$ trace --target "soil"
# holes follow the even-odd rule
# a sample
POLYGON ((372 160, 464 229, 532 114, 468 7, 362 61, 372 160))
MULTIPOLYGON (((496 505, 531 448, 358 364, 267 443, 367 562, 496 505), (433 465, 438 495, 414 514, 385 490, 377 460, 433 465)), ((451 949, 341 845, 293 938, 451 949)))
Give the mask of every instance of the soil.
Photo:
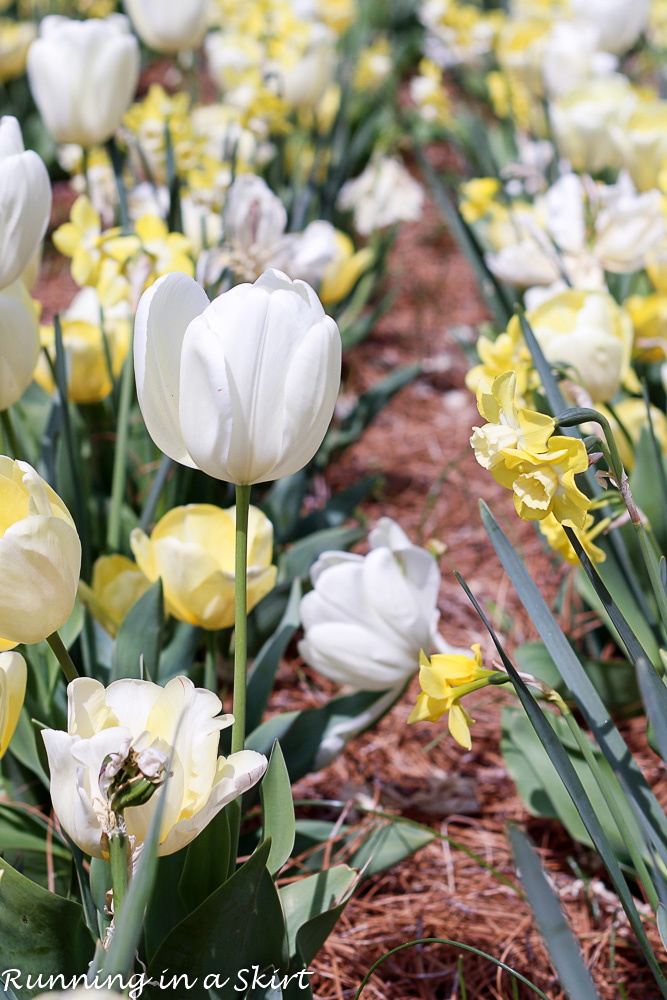
MULTIPOLYGON (((345 823, 383 823, 364 809, 397 813, 431 827, 437 838, 420 852, 386 872, 362 882, 312 966, 313 995, 321 1000, 353 998, 370 966, 393 948, 422 937, 448 939, 483 951, 528 977, 552 1000, 563 998, 515 871, 506 833, 508 823, 516 822, 529 832, 551 876, 603 999, 638 1000, 656 995, 653 980, 645 969, 626 920, 594 854, 571 841, 558 822, 530 817, 508 776, 499 748, 501 706, 513 698, 500 689, 471 696, 469 708, 475 719, 472 750, 468 753, 447 735, 443 724, 405 724, 420 689, 415 677, 401 703, 369 734, 361 737, 326 770, 303 779, 295 788, 295 799, 343 800, 345 823)), ((555 595, 569 570, 545 551, 537 530, 517 518, 510 496, 476 463, 469 445, 470 429, 479 420, 473 396, 465 389, 465 345, 474 343, 474 326, 487 317, 475 281, 430 197, 421 222, 403 227, 390 256, 387 283, 397 296, 368 339, 346 355, 345 393, 358 395, 400 365, 426 360, 424 373, 394 397, 360 441, 327 468, 325 489, 335 493, 370 473, 382 476, 383 487, 361 507, 360 515, 371 524, 383 515, 396 519, 415 543, 442 542, 441 633, 455 646, 481 643, 487 667, 493 664, 494 651, 476 613, 452 573, 457 568, 491 618, 508 651, 537 635, 490 546, 478 513, 478 499, 483 496, 549 597, 555 595)), ((364 995, 382 1000, 480 1000, 537 995, 486 958, 452 944, 432 943, 406 948, 387 959, 366 985, 364 995)), ((305 669, 294 652, 281 668, 273 708, 282 710, 312 703, 314 692, 327 690, 326 683, 305 669)), ((48 257, 34 295, 43 302, 45 320, 68 305, 76 291, 63 258, 48 257)), ((664 769, 645 747, 640 719, 623 727, 653 785, 664 794, 664 769)), ((57 186, 53 224, 65 221, 73 198, 65 186, 57 186)), ((342 811, 323 806, 303 814, 336 819, 342 811)), ((330 860, 345 859, 334 841, 330 860)), ((656 930, 646 923, 651 940, 660 948, 656 930)))

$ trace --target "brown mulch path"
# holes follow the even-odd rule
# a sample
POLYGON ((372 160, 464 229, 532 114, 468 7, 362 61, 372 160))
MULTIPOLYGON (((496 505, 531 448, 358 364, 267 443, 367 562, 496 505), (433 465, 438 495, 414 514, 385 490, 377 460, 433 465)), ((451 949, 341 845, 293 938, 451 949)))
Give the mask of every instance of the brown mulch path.
MULTIPOLYGON (((473 749, 468 753, 447 737, 430 750, 427 745, 442 732, 439 726, 405 724, 419 690, 416 677, 402 702, 372 732, 361 737, 326 770, 300 781, 294 797, 343 800, 349 803, 345 823, 378 823, 361 812, 360 805, 397 812, 427 825, 442 836, 413 857, 361 884, 312 967, 311 985, 317 1000, 352 999, 370 965, 391 949, 422 936, 457 940, 493 955, 535 982, 553 1000, 563 998, 526 901, 522 899, 505 831, 508 821, 519 821, 538 846, 581 944, 603 1000, 618 1000, 622 982, 629 1000, 655 997, 654 982, 642 964, 628 926, 592 852, 572 842, 558 823, 529 816, 508 776, 499 750, 500 706, 512 700, 506 692, 480 692, 474 704, 473 749), (594 879, 581 881, 577 866, 594 879)), ((472 327, 486 317, 474 280, 430 200, 423 221, 402 230, 390 259, 387 281, 398 292, 394 303, 367 341, 346 355, 345 392, 358 395, 399 365, 430 358, 429 371, 399 393, 359 441, 326 471, 327 488, 335 493, 368 474, 381 474, 385 485, 361 510, 370 523, 387 514, 396 519, 416 543, 438 540, 447 547, 441 559, 441 632, 452 644, 466 646, 480 640, 489 665, 493 649, 452 571, 458 568, 492 619, 508 649, 535 637, 534 629, 513 592, 481 525, 477 499, 484 496, 535 577, 554 597, 566 571, 546 554, 537 531, 517 518, 509 495, 476 463, 468 444, 472 426, 479 420, 474 400, 463 384, 467 364, 461 342, 473 339, 472 327)), ((376 1000, 480 1000, 535 996, 487 960, 451 946, 432 944, 404 950, 388 959, 372 977, 363 994, 376 1000)), ((34 295, 44 303, 44 319, 68 305, 76 291, 65 260, 48 255, 34 295)), ((281 667, 274 709, 289 709, 310 703, 312 691, 304 681, 295 682, 294 662, 281 667)), ((652 780, 665 793, 664 771, 645 748, 638 756, 652 780)), ((56 226, 67 218, 72 197, 59 185, 54 207, 56 226)), ((641 719, 623 727, 632 747, 643 748, 641 719)), ((335 820, 341 811, 321 807, 308 814, 335 820)), ((305 670, 315 687, 324 685, 305 670)), ((660 941, 647 922, 652 942, 660 941)))

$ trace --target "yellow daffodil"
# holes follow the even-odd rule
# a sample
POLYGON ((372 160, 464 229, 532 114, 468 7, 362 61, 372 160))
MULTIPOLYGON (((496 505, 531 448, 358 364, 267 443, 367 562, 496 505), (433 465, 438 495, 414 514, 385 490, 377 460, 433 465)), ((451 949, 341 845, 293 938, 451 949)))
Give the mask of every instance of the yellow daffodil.
POLYGON ((470 726, 474 721, 459 702, 461 692, 457 690, 465 686, 489 679, 495 673, 483 667, 479 643, 471 646, 474 656, 470 657, 456 654, 434 654, 429 661, 424 652, 420 652, 420 666, 419 679, 422 692, 418 697, 416 705, 408 720, 408 724, 421 721, 437 722, 445 713, 449 713, 448 718, 449 731, 456 741, 467 749, 471 748, 470 726))
POLYGON ((63 255, 72 258, 71 269, 73 280, 80 286, 96 284, 102 260, 101 243, 102 228, 100 216, 86 195, 81 195, 73 204, 70 215, 70 221, 60 226, 53 234, 54 245, 63 255))
MULTIPOLYGON (((545 518, 538 521, 538 526, 548 545, 570 564, 579 565, 579 559, 561 524, 552 513, 545 518)), ((594 543, 594 539, 608 527, 611 519, 605 518, 596 523, 592 514, 586 513, 583 529, 578 529, 570 522, 565 522, 568 527, 572 528, 578 540, 591 561, 595 563, 602 562, 606 559, 606 553, 594 543)))
POLYGON ((476 392, 479 381, 483 380, 489 384, 498 376, 510 370, 514 370, 516 374, 516 389, 521 402, 529 389, 533 388, 536 380, 534 373, 531 355, 522 335, 519 324, 510 323, 506 332, 502 333, 494 340, 484 336, 480 337, 476 346, 481 363, 470 369, 466 376, 466 385, 471 392, 476 392))
POLYGON ((470 440, 478 463, 488 470, 504 462, 504 449, 520 449, 533 454, 544 452, 548 440, 555 428, 555 422, 550 416, 523 408, 518 408, 515 401, 516 391, 516 372, 508 371, 497 377, 490 386, 481 379, 477 388, 478 408, 481 416, 489 422, 482 427, 473 427, 474 432, 470 440))
POLYGON ((460 205, 460 212, 466 222, 471 225, 487 215, 496 196, 501 189, 501 183, 497 178, 489 177, 473 178, 460 186, 460 191, 462 198, 460 205))
POLYGON ((583 472, 588 468, 588 456, 583 441, 577 437, 551 436, 545 452, 532 454, 525 450, 508 448, 503 451, 504 462, 491 469, 495 479, 503 486, 513 489, 515 509, 523 520, 541 520, 552 512, 559 522, 569 520, 579 529, 584 527, 586 515, 591 502, 578 488, 574 480, 575 474, 583 472))
POLYGON ((194 277, 194 263, 189 255, 192 250, 191 241, 181 233, 169 232, 166 222, 156 215, 147 214, 140 217, 135 225, 135 234, 120 236, 105 242, 105 251, 118 263, 124 265, 140 252, 146 255, 148 274, 142 288, 148 287, 157 278, 166 273, 178 271, 194 277))
POLYGON ((168 129, 175 168, 178 175, 183 177, 196 166, 199 143, 194 135, 189 113, 191 96, 184 92, 169 95, 159 84, 152 84, 143 100, 132 105, 126 113, 123 121, 129 133, 129 149, 135 167, 140 175, 144 175, 147 163, 153 181, 157 183, 167 183, 167 152, 166 133, 168 129))

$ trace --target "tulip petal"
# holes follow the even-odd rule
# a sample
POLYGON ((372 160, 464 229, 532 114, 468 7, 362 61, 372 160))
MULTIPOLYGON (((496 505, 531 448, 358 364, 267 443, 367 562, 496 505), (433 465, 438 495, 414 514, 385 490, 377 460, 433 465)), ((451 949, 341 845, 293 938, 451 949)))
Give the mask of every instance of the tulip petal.
POLYGON ((418 668, 417 652, 411 659, 411 652, 404 644, 398 645, 390 638, 357 624, 340 621, 316 624, 308 628, 306 636, 298 645, 299 652, 303 659, 324 676, 338 683, 349 685, 356 690, 384 690, 409 677, 418 668))
POLYGON ((4 755, 18 723, 25 695, 27 676, 27 669, 26 662, 23 656, 16 652, 5 652, 0 655, 0 758, 4 755))
MULTIPOLYGON (((181 352, 186 328, 208 307, 208 299, 204 290, 189 276, 173 272, 158 279, 143 295, 138 306, 135 323, 134 355, 138 400, 149 433, 160 449, 171 458, 187 466, 194 467, 194 463, 184 443, 179 420, 181 352)), ((200 428, 204 413, 199 413, 200 428)), ((197 385, 192 385, 192 390, 197 394, 197 385)))

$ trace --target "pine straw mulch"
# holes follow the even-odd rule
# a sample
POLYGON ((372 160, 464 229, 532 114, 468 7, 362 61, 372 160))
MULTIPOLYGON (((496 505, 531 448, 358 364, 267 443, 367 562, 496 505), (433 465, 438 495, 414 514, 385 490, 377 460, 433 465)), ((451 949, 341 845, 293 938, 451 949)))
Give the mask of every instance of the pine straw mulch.
MULTIPOLYGON (((571 841, 557 822, 534 819, 527 813, 508 776, 499 750, 500 704, 512 699, 506 692, 480 692, 474 704, 473 749, 468 753, 448 738, 427 750, 441 727, 405 725, 419 689, 416 677, 401 703, 370 733, 359 737, 327 770, 300 780, 294 798, 347 800, 346 823, 380 823, 359 808, 370 806, 425 823, 441 836, 413 857, 361 884, 312 967, 311 983, 317 1000, 352 999, 371 964, 391 949, 419 937, 438 937, 459 941, 493 955, 533 980, 552 1000, 563 998, 527 904, 520 893, 505 832, 508 821, 519 821, 539 847, 604 1000, 617 1000, 622 982, 629 1000, 656 996, 655 988, 595 855, 571 841), (594 876, 583 883, 574 870, 594 876)), ((396 519, 416 543, 437 539, 447 547, 441 559, 443 578, 439 604, 442 634, 455 646, 479 641, 490 665, 493 649, 452 571, 457 568, 492 618, 509 650, 536 636, 488 541, 478 514, 478 497, 484 497, 547 594, 554 597, 566 571, 546 554, 535 529, 517 519, 510 497, 476 463, 469 448, 470 427, 479 420, 473 397, 463 386, 467 363, 460 343, 473 340, 472 326, 486 317, 474 280, 430 200, 421 223, 404 228, 390 257, 388 281, 398 294, 368 340, 345 356, 344 391, 353 397, 400 365, 427 358, 426 372, 394 398, 358 443, 330 465, 322 489, 333 493, 370 474, 381 475, 384 485, 360 509, 370 524, 385 514, 396 519)), ((371 978, 363 995, 379 1000, 475 1000, 536 996, 486 960, 450 946, 432 944, 403 950, 386 961, 371 978)), ((300 664, 293 648, 291 659, 281 667, 271 709, 276 711, 317 705, 334 690, 300 664)), ((44 305, 44 320, 68 305, 76 291, 64 259, 47 254, 35 295, 44 305)), ((663 766, 645 748, 640 719, 621 727, 656 790, 667 800, 663 766)), ((73 196, 64 185, 56 185, 53 227, 67 220, 73 196)), ((303 814, 336 820, 341 813, 324 805, 303 814)), ((647 921, 650 938, 660 948, 658 935, 647 921)), ((333 843, 330 861, 344 860, 333 843)))

